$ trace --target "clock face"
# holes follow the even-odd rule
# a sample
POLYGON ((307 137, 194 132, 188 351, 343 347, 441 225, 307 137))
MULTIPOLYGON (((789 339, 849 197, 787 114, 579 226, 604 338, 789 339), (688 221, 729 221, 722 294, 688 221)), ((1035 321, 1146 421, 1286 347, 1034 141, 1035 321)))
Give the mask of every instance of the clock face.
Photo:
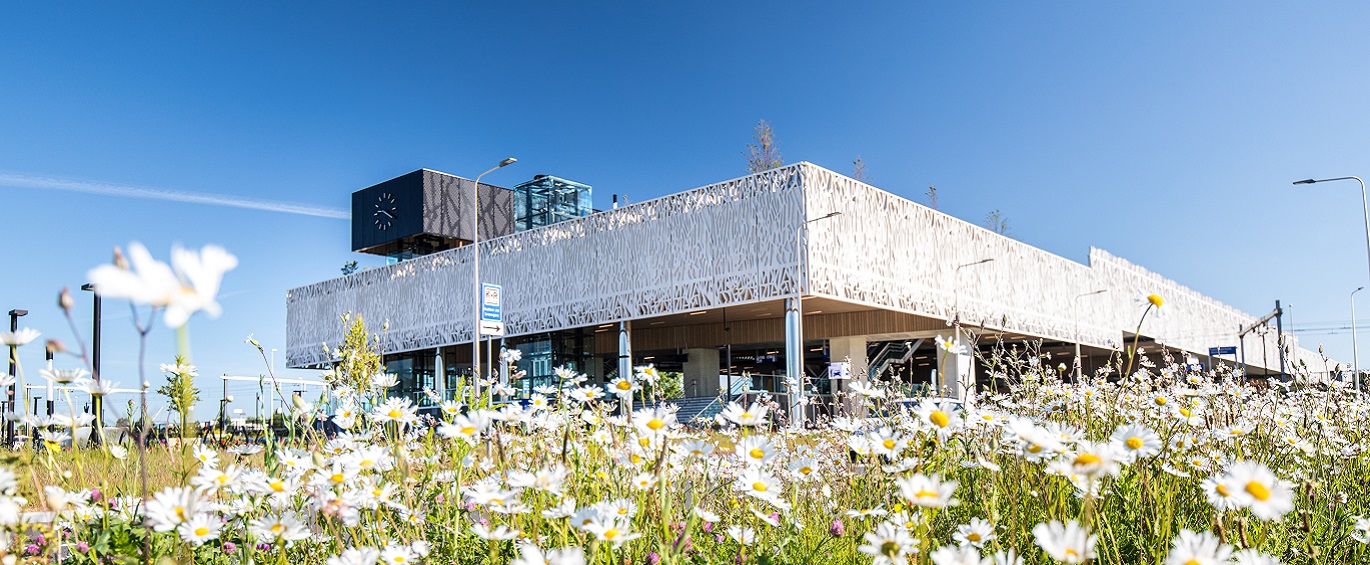
POLYGON ((379 195, 374 205, 375 211, 373 215, 375 219, 375 224, 378 229, 384 231, 393 227, 394 223, 397 219, 397 205, 396 200, 392 194, 387 192, 379 195))

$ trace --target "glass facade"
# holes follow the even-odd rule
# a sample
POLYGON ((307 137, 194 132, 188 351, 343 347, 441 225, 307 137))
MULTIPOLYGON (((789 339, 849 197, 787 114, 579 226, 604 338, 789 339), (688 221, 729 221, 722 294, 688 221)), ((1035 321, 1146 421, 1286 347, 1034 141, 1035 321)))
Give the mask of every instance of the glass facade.
POLYGON ((555 369, 562 366, 577 373, 590 373, 594 357, 592 353, 594 334, 584 330, 571 330, 517 338, 506 341, 505 347, 517 349, 521 352, 521 358, 516 364, 517 370, 525 372, 525 376, 515 383, 519 396, 526 397, 532 393, 534 387, 545 385, 554 386, 558 384, 555 369))
POLYGON ((437 368, 437 354, 432 350, 425 351, 408 351, 401 354, 385 355, 385 373, 394 373, 401 382, 388 390, 389 396, 414 400, 415 405, 424 406, 433 403, 422 393, 425 388, 438 389, 437 378, 433 378, 437 368))
POLYGON ((567 220, 589 215, 593 212, 592 201, 592 186, 549 175, 536 175, 533 180, 525 182, 515 187, 515 229, 519 231, 529 230, 567 220))

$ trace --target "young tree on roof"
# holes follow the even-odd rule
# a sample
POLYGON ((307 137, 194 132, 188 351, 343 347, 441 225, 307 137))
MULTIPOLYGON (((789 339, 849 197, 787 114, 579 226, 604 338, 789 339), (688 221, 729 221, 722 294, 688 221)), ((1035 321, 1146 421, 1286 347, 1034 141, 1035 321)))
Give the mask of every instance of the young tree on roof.
POLYGON ((775 141, 774 133, 769 123, 763 119, 759 121, 755 128, 753 137, 756 143, 748 143, 746 151, 742 152, 747 161, 747 172, 760 172, 780 167, 785 164, 778 149, 778 145, 775 141))

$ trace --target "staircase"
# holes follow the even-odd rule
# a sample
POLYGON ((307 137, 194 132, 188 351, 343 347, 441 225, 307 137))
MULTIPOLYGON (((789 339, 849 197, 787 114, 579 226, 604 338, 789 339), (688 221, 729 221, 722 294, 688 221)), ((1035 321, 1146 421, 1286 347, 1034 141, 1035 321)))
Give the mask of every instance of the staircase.
POLYGON ((651 402, 645 403, 634 401, 633 410, 641 409, 645 406, 650 407, 669 405, 674 405, 679 408, 676 414, 677 421, 688 424, 696 420, 708 421, 721 411, 722 407, 717 401, 717 397, 711 396, 707 397, 692 397, 673 399, 659 402, 651 402))
POLYGON ((873 377, 879 376, 891 365, 897 363, 907 363, 916 349, 922 344, 922 339, 908 341, 875 342, 868 345, 867 357, 868 361, 868 374, 873 377))

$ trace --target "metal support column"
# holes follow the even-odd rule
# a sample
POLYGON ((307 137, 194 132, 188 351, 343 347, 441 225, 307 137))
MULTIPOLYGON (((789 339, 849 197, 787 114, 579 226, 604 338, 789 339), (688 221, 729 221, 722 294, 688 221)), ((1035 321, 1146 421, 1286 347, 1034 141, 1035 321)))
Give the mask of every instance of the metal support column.
POLYGON ((803 339, 801 301, 798 297, 785 298, 785 332, 786 380, 792 384, 789 393, 790 402, 789 409, 791 421, 796 428, 803 428, 805 418, 802 401, 804 392, 803 383, 805 375, 803 365, 803 339))
MULTIPOLYGON (((633 370, 632 363, 631 332, 631 321, 623 321, 619 323, 619 344, 618 377, 627 379, 631 378, 633 370)), ((620 400, 620 410, 623 415, 627 415, 631 409, 631 400, 620 400)))

